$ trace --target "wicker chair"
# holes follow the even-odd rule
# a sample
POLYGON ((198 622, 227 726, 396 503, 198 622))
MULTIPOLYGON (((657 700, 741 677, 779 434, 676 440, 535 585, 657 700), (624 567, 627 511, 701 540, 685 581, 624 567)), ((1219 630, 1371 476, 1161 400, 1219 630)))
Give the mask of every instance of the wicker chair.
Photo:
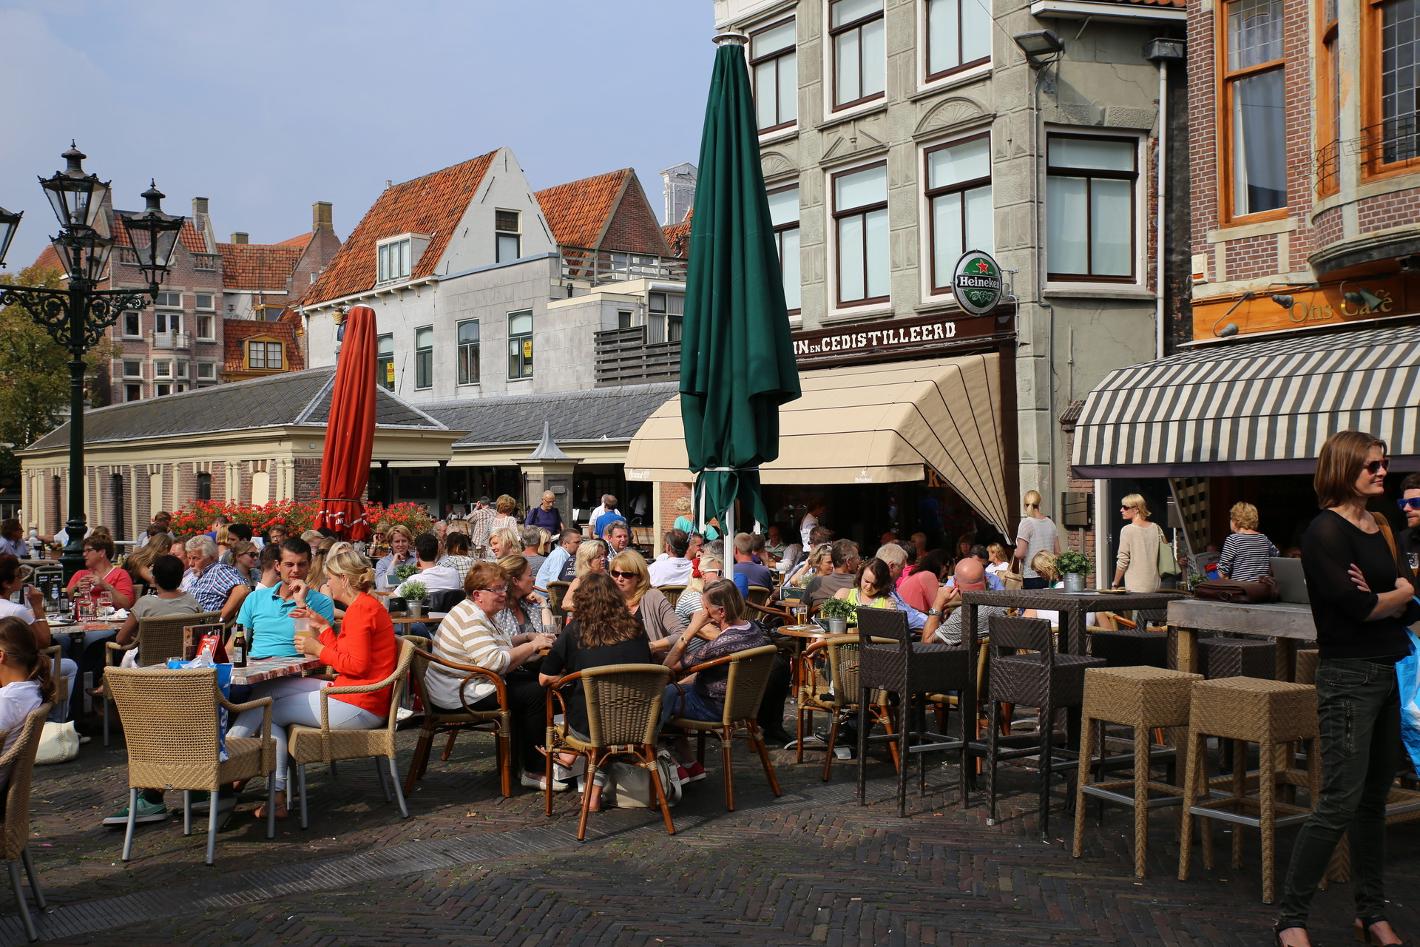
MULTIPOLYGON (((105 669, 121 665, 124 653, 138 648, 138 665, 142 667, 164 664, 168 658, 181 657, 183 653, 183 633, 185 628, 195 625, 215 623, 221 620, 220 612, 202 612, 185 615, 156 617, 139 620, 136 639, 123 646, 111 640, 105 643, 105 669)), ((109 702, 105 692, 103 712, 103 742, 106 747, 110 745, 110 725, 109 702)))
POLYGON ((569 612, 561 605, 571 582, 557 581, 549 581, 547 588, 547 602, 549 608, 558 619, 565 620, 569 612))
POLYGON ((40 650, 40 653, 48 657, 51 663, 51 674, 56 690, 53 706, 67 707, 70 696, 66 683, 61 673, 62 645, 55 644, 40 650))
MULTIPOLYGON (((857 715, 859 691, 859 640, 856 634, 834 635, 812 643, 803 653, 796 711, 797 763, 803 763, 803 745, 806 729, 811 730, 812 714, 825 713, 830 716, 830 726, 822 775, 824 782, 830 779, 835 745, 842 720, 849 715, 857 715), (818 672, 825 657, 827 662, 827 679, 818 672)), ((868 706, 870 724, 887 720, 886 708, 879 702, 868 706)), ((886 738, 874 738, 887 740, 894 764, 898 763, 896 742, 886 738)), ((891 644, 891 639, 873 639, 875 643, 891 644)))
POLYGON ((747 590, 746 601, 751 604, 762 607, 768 604, 773 594, 773 590, 767 587, 756 585, 750 585, 747 590))
MULTIPOLYGON (((988 698, 991 704, 991 721, 988 737, 988 826, 996 823, 996 770, 1000 760, 1039 755, 1040 765, 1039 804, 1042 836, 1048 836, 1050 782, 1053 759, 1054 713, 1061 708, 1078 708, 1083 704, 1084 677, 1086 668, 1104 666, 1103 658, 1057 653, 1051 625, 1047 620, 993 616, 989 619, 991 656, 988 676, 988 698), (1039 708, 1038 737, 1029 737, 1036 744, 1002 750, 999 724, 1001 703, 1039 708)), ((1013 743, 1024 742, 1019 738, 1006 737, 1013 743)))
POLYGON ((396 769, 396 736, 399 708, 415 646, 407 640, 401 640, 396 668, 382 681, 367 685, 323 688, 320 692, 322 725, 318 728, 294 724, 289 728, 288 753, 296 766, 302 829, 308 828, 306 764, 320 762, 331 764, 339 760, 373 758, 375 762, 377 775, 387 802, 391 800, 390 783, 394 783, 394 796, 403 818, 410 817, 396 769), (371 693, 385 688, 391 689, 386 725, 375 729, 330 730, 328 718, 328 705, 331 697, 341 694, 371 693))
POLYGON ((22 887, 17 859, 23 864, 37 906, 42 912, 47 906, 36 874, 28 847, 30 836, 29 796, 34 762, 45 720, 54 705, 45 702, 28 715, 18 740, 0 758, 0 771, 10 767, 9 783, 4 795, 3 846, 3 855, 6 860, 19 914, 29 940, 37 940, 37 934, 22 887))
POLYGON ((656 737, 665 687, 672 674, 664 665, 639 664, 619 664, 586 669, 559 678, 546 691, 546 766, 545 777, 546 815, 553 815, 553 758, 560 751, 587 757, 586 779, 578 825, 578 841, 584 841, 595 772, 613 756, 629 756, 649 772, 668 834, 674 834, 674 826, 656 764, 656 737), (559 709, 565 717, 566 707, 561 688, 580 679, 586 707, 589 733, 582 737, 554 720, 559 709))
POLYGON ((658 589, 673 608, 677 605, 681 595, 685 590, 687 586, 683 585, 667 585, 657 586, 658 589))
POLYGON ((267 777, 267 838, 275 837, 274 773, 275 745, 271 738, 271 698, 264 698, 241 704, 230 704, 217 689, 215 670, 207 669, 180 670, 111 668, 105 683, 118 707, 127 743, 129 784, 128 819, 121 859, 127 863, 131 854, 139 789, 149 787, 181 789, 184 793, 184 834, 191 834, 191 792, 209 792, 209 822, 205 864, 214 864, 216 834, 219 821, 218 791, 223 785, 257 776, 267 777), (227 761, 219 759, 218 706, 223 706, 232 714, 262 707, 263 719, 260 738, 226 737, 227 761))
POLYGON ((734 811, 732 764, 733 738, 736 730, 742 730, 751 746, 756 749, 773 793, 777 797, 783 795, 757 721, 757 717, 779 650, 775 645, 764 645, 694 665, 683 673, 683 677, 718 666, 729 665, 724 711, 720 721, 708 721, 677 717, 672 718, 670 725, 695 732, 697 736, 697 758, 703 765, 706 735, 714 733, 720 740, 723 761, 725 795, 727 811, 734 811))
POLYGON ((421 731, 404 785, 404 793, 412 793, 417 782, 425 774, 434 738, 439 734, 447 734, 448 738, 440 759, 449 760, 458 732, 474 730, 490 732, 495 735, 497 768, 499 772, 501 794, 506 798, 512 795, 512 763, 511 744, 512 722, 504 680, 497 673, 485 668, 457 663, 432 654, 421 646, 428 643, 422 640, 412 646, 409 680, 424 711, 421 731), (440 711, 430 702, 425 684, 425 676, 431 664, 464 674, 459 691, 462 698, 465 688, 477 678, 484 678, 494 685, 498 707, 493 710, 472 710, 464 702, 462 711, 440 711))

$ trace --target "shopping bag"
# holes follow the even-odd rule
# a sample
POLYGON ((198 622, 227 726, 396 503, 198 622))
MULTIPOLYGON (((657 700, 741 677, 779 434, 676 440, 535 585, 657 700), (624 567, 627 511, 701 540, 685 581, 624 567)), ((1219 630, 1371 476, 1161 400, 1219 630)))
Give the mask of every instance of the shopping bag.
MULTIPOLYGON (((218 688, 223 698, 230 698, 233 665, 229 663, 212 663, 200 657, 191 661, 184 661, 179 658, 169 658, 166 665, 170 669, 189 669, 212 668, 216 671, 218 688)), ((229 759, 225 743, 226 732, 229 726, 229 713, 224 705, 218 704, 218 749, 220 762, 225 762, 229 759)))
POLYGON ((1401 728, 1402 742, 1417 773, 1420 773, 1420 639, 1413 630, 1408 632, 1411 653, 1396 664, 1401 702, 1401 728))

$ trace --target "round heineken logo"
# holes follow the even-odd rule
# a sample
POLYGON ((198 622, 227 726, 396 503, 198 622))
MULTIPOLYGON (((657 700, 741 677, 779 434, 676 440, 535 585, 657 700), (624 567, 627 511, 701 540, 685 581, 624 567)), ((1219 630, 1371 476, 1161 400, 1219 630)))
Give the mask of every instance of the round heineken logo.
POLYGON ((955 298, 963 310, 972 315, 984 315, 992 311, 1000 301, 1003 294, 1003 280, 1000 268, 992 256, 982 251, 971 250, 961 255, 955 267, 952 285, 955 298))

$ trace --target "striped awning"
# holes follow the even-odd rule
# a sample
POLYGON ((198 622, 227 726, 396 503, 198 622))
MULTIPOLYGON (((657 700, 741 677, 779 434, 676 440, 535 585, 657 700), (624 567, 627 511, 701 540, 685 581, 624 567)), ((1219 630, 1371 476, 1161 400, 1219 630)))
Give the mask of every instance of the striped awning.
POLYGON ((1325 439, 1337 430, 1365 430, 1387 441, 1392 457, 1420 462, 1420 326, 1406 325, 1340 333, 1316 333, 1203 347, 1160 360, 1116 370, 1089 394, 1077 424, 1072 461, 1076 476, 1087 478, 1310 473, 1325 439))

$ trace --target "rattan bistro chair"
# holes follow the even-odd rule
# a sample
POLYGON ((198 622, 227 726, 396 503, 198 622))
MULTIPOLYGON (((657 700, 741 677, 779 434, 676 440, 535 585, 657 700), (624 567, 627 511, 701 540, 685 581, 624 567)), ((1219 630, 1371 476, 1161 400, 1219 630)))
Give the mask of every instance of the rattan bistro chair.
POLYGON ((495 735, 496 755, 501 794, 506 798, 512 795, 511 773, 512 767, 511 744, 512 721, 505 684, 500 674, 485 668, 457 663, 435 655, 421 647, 428 642, 412 643, 409 679, 423 711, 421 731, 404 785, 404 793, 411 793, 426 771, 433 742, 438 734, 447 734, 447 741, 440 760, 449 760, 458 732, 476 730, 490 732, 495 735), (477 678, 484 678, 493 684, 497 698, 497 709, 473 710, 464 702, 461 710, 435 708, 428 696, 424 678, 433 664, 463 676, 459 689, 461 699, 467 686, 477 678))
POLYGON ((658 589, 673 608, 677 606, 680 596, 685 590, 687 586, 683 584, 678 585, 667 585, 657 586, 658 589))
POLYGON ((9 782, 3 798, 3 835, 0 840, 16 900, 17 909, 29 940, 37 940, 37 934, 22 887, 17 859, 23 864, 36 905, 42 912, 47 906, 29 853, 30 827, 29 798, 34 763, 44 723, 53 705, 46 702, 26 716, 20 736, 0 758, 0 772, 8 767, 10 771, 9 782))
MULTIPOLYGON (((185 628, 196 625, 221 622, 220 612, 201 612, 192 614, 139 619, 136 638, 124 646, 112 641, 105 642, 105 669, 120 665, 127 651, 138 649, 138 666, 143 667, 164 664, 168 658, 181 657, 183 653, 183 633, 185 628)), ((110 722, 109 703, 105 689, 103 713, 103 742, 106 747, 110 745, 110 722)))
POLYGON ((209 792, 209 820, 205 864, 213 865, 219 816, 218 791, 224 785, 257 776, 266 777, 267 838, 275 838, 275 745, 271 738, 271 697, 233 705, 218 690, 214 669, 173 670, 111 668, 106 675, 106 686, 117 705, 127 744, 129 786, 128 819, 121 859, 127 863, 131 854, 139 789, 153 787, 180 789, 184 794, 184 834, 191 834, 191 792, 209 792), (225 737, 227 760, 220 759, 218 706, 233 714, 260 707, 264 712, 259 738, 225 737))
MULTIPOLYGON (((830 720, 822 777, 827 782, 831 776, 835 745, 841 724, 845 718, 857 715, 859 696, 859 639, 857 633, 831 636, 814 642, 803 652, 796 708, 796 763, 802 763, 805 734, 812 731, 812 718, 814 713, 826 713, 830 720), (826 658, 827 676, 820 673, 826 658)), ((879 700, 868 706, 869 725, 889 720, 886 709, 879 700)), ((875 742, 887 741, 895 765, 899 765, 897 744, 889 735, 869 738, 875 742)), ((875 638, 873 643, 892 644, 891 639, 875 638)))
POLYGON ((546 815, 553 815, 553 758, 559 751, 587 757, 586 777, 578 826, 578 840, 584 842, 592 788, 597 770, 613 756, 629 756, 648 771, 668 834, 674 834, 674 826, 656 763, 656 738, 665 688, 672 674, 667 666, 649 664, 619 664, 586 669, 559 678, 546 691, 546 766, 545 777, 546 815), (588 735, 577 734, 564 723, 555 722, 559 709, 565 722, 566 705, 561 689, 569 683, 580 680, 587 713, 588 735))
POLYGON ((767 587, 756 585, 750 585, 747 589, 746 601, 757 606, 767 606, 773 596, 773 590, 767 587))
POLYGON ((783 795, 757 721, 758 713, 778 655, 778 648, 772 644, 741 651, 692 666, 682 673, 682 678, 718 666, 729 665, 724 711, 720 721, 708 721, 677 717, 672 718, 669 725, 696 732, 697 738, 697 758, 703 766, 706 736, 713 733, 719 738, 721 745, 726 806, 728 811, 734 811, 732 768, 733 737, 737 730, 743 731, 750 745, 756 749, 773 793, 776 797, 783 795))
POLYGON ((557 581, 548 581, 547 590, 547 601, 548 607, 559 620, 565 620, 568 613, 562 604, 571 582, 557 581))
POLYGON ((322 725, 318 728, 293 724, 289 730, 288 751, 296 770, 299 789, 301 824, 302 830, 308 827, 306 764, 319 762, 332 764, 340 760, 374 758, 379 781, 387 801, 391 801, 390 782, 403 819, 410 817, 396 769, 396 737, 398 713, 415 645, 406 640, 400 640, 397 664, 392 673, 380 682, 361 686, 328 687, 320 691, 322 725), (386 725, 372 729, 330 730, 328 720, 328 702, 334 695, 376 692, 387 687, 391 690, 386 725))

